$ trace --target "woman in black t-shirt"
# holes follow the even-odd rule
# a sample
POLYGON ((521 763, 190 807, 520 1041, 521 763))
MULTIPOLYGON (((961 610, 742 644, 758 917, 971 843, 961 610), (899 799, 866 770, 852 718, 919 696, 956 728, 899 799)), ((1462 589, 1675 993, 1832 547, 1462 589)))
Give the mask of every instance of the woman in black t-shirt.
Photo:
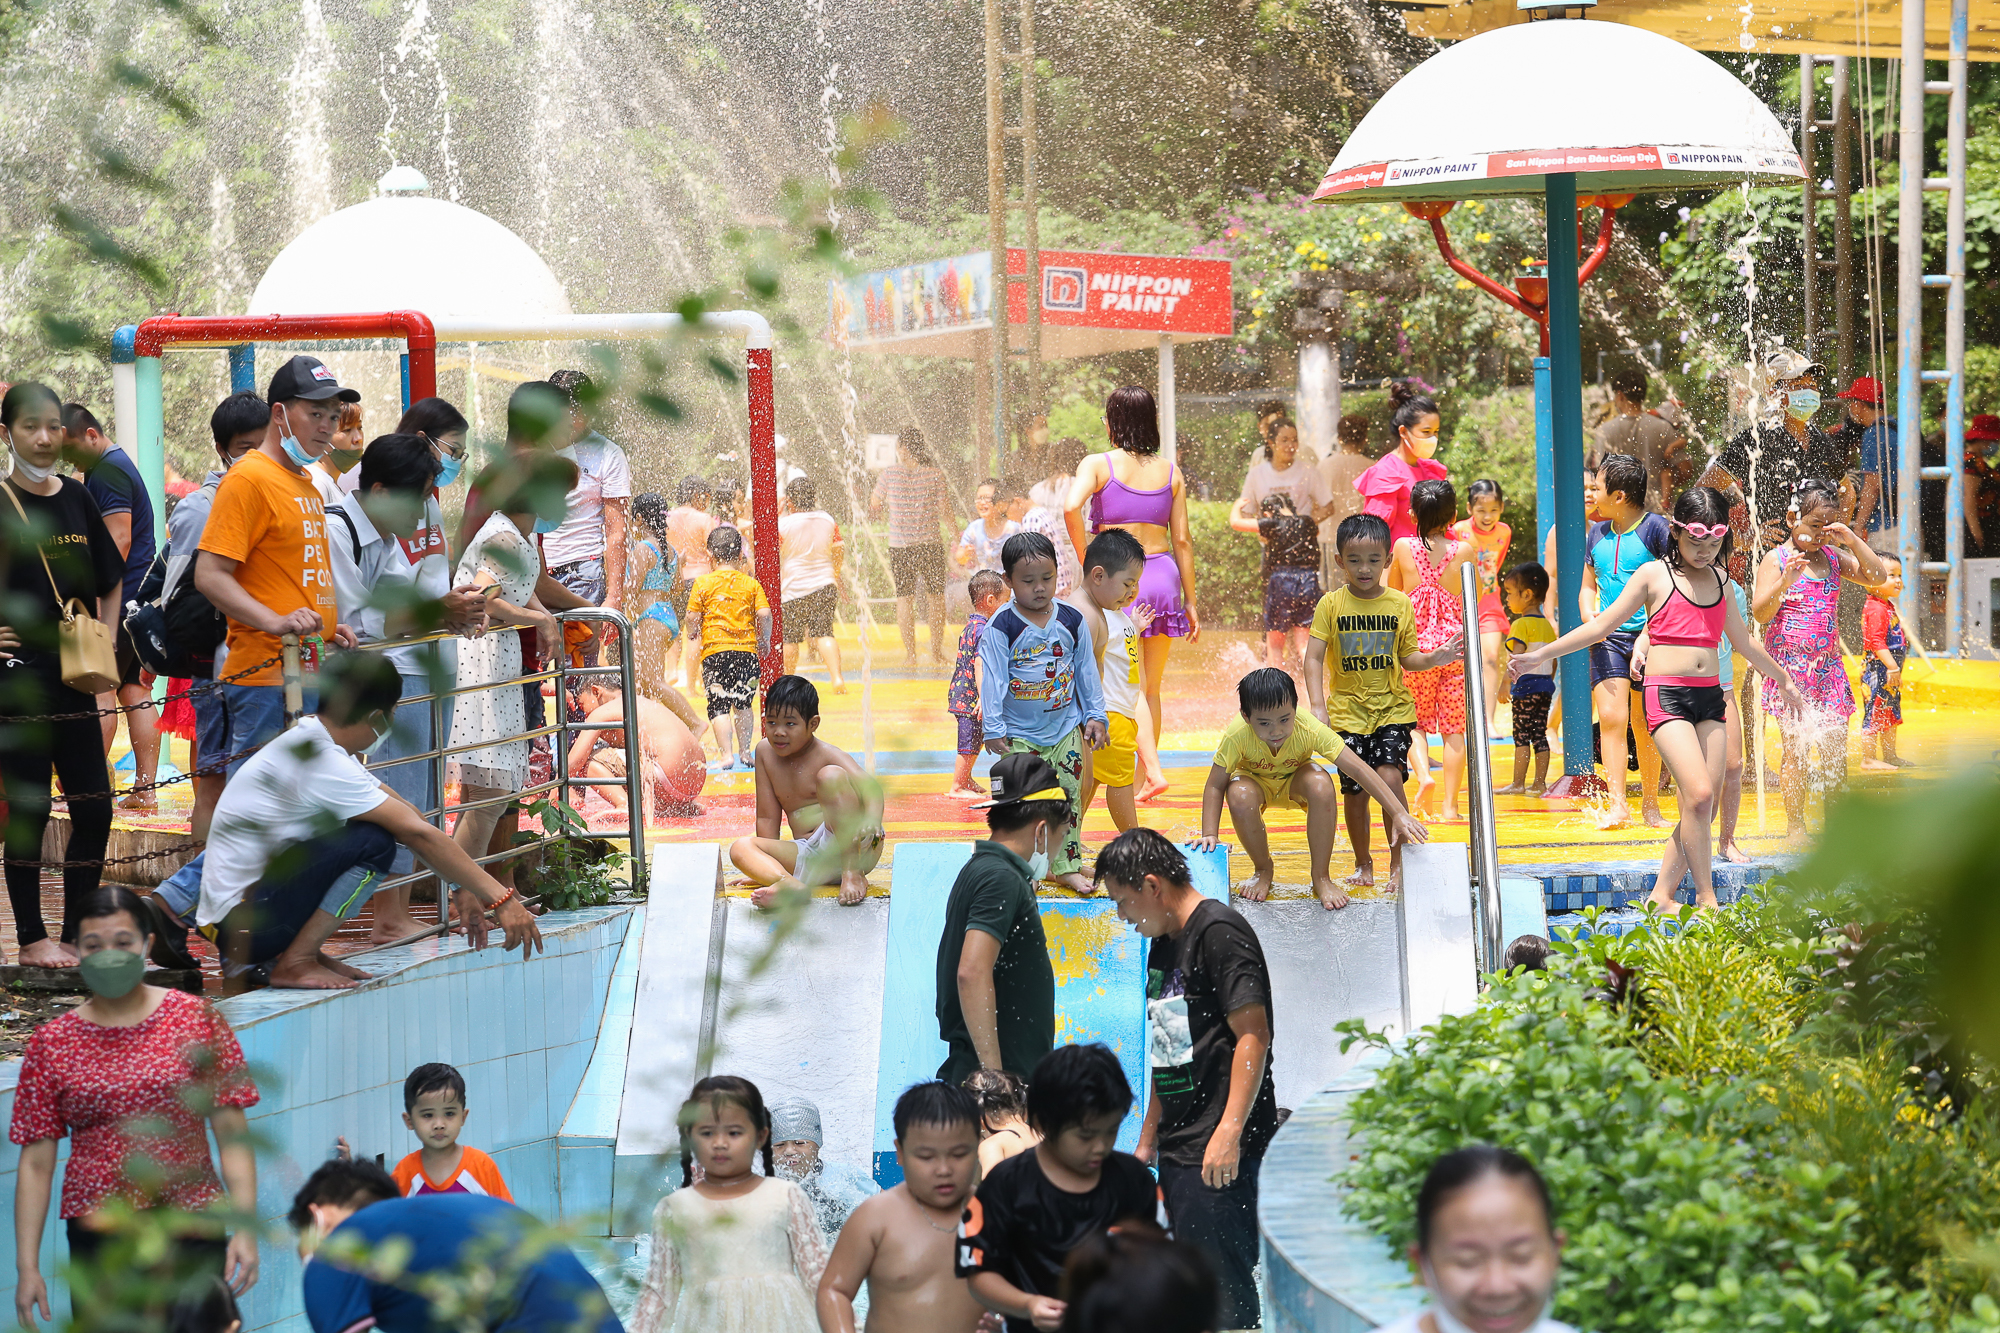
POLYGON ((58 631, 63 606, 73 597, 114 626, 124 563, 96 505, 79 482, 53 473, 64 436, 59 398, 45 385, 22 382, 0 397, 0 434, 11 452, 12 472, 1 484, 10 494, 0 498, 0 654, 0 787, 6 798, 5 877, 19 947, 18 964, 48 967, 76 967, 76 908, 99 884, 112 818, 110 780, 94 696, 63 684, 58 631), (50 940, 41 912, 39 859, 51 805, 51 775, 63 789, 72 828, 64 856, 64 921, 59 939, 50 940))

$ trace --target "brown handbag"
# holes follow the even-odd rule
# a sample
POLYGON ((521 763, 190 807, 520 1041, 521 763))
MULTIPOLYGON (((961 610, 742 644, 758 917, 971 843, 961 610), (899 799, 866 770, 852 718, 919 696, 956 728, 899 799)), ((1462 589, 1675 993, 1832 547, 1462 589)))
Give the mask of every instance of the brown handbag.
MULTIPOLYGON (((38 550, 61 614, 58 630, 61 676, 65 686, 94 696, 118 688, 121 678, 117 665, 111 629, 94 616, 82 599, 71 598, 65 603, 53 577, 52 569, 38 544, 38 550)), ((28 521, 11 482, 0 480, 0 489, 4 489, 26 528, 28 521)))

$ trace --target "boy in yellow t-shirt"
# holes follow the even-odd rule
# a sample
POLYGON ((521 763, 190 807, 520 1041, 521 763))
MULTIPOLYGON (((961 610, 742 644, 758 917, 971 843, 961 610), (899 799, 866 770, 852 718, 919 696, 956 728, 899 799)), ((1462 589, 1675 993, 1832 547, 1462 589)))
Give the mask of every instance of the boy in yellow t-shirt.
POLYGON ((755 767, 752 755, 754 707, 759 681, 759 656, 768 646, 772 632, 769 601, 762 587, 744 569, 744 548, 739 529, 719 526, 708 535, 706 546, 717 567, 696 579, 691 590, 683 630, 685 640, 701 644, 701 677, 707 712, 726 771, 755 767), (730 730, 732 718, 737 739, 732 749, 730 730))
MULTIPOLYGON (((1425 670, 1460 660, 1465 650, 1462 630, 1433 652, 1417 652, 1414 612, 1408 596, 1385 585, 1391 543, 1388 524, 1378 516, 1363 513, 1344 518, 1336 533, 1337 556, 1348 583, 1323 597, 1316 609, 1306 656, 1305 679, 1314 715, 1340 734, 1348 749, 1378 774, 1395 803, 1380 800, 1390 853, 1389 889, 1400 889, 1401 854, 1396 815, 1408 812, 1402 785, 1407 781, 1410 732, 1416 720, 1414 700, 1404 680, 1404 673, 1425 670)), ((1349 883, 1362 886, 1374 884, 1374 865, 1369 843, 1367 802, 1370 793, 1343 770, 1341 786, 1357 868, 1349 883)))
MULTIPOLYGON (((1347 781, 1355 782, 1391 811, 1394 788, 1344 744, 1340 736, 1313 715, 1299 715, 1297 690, 1289 673, 1275 668, 1258 668, 1241 679, 1237 687, 1240 713, 1222 733, 1203 794, 1202 849, 1212 849, 1217 841, 1221 808, 1227 802, 1236 833, 1253 864, 1254 877, 1237 888, 1243 898, 1260 902, 1268 897, 1275 876, 1262 811, 1273 804, 1306 810, 1314 893, 1329 911, 1347 906, 1348 897, 1329 872, 1337 819, 1334 784, 1325 771, 1311 762, 1315 754, 1331 759, 1347 781)), ((1428 835, 1422 824, 1401 811, 1384 817, 1392 847, 1404 840, 1425 841, 1428 835)))

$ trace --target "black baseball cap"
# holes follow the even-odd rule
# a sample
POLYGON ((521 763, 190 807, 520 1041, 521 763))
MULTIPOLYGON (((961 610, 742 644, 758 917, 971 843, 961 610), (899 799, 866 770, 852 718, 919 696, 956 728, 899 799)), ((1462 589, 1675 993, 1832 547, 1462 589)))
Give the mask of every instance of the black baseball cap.
POLYGON ((332 371, 317 358, 307 355, 296 355, 277 369, 270 381, 267 401, 273 403, 295 399, 319 401, 338 397, 343 402, 358 403, 362 397, 357 390, 341 387, 332 371))
POLYGON ((1069 800, 1068 794, 1061 786, 1057 772, 1047 760, 1032 752, 1022 751, 1001 756, 994 764, 989 775, 990 799, 972 804, 968 808, 979 809, 1034 800, 1069 800))

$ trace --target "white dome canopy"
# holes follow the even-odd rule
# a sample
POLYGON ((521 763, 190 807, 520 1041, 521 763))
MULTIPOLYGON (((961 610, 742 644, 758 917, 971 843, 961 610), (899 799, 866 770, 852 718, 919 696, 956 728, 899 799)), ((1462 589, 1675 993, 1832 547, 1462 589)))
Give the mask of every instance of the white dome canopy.
POLYGON ((1602 20, 1552 19, 1498 28, 1448 46, 1406 74, 1381 97, 1344 144, 1314 197, 1321 199, 1443 199, 1542 193, 1547 172, 1575 172, 1581 194, 1652 192, 1766 176, 1803 176, 1794 144, 1767 107, 1727 70, 1688 46, 1638 27, 1602 20))
POLYGON ((563 287, 540 256, 523 240, 491 217, 457 204, 409 193, 388 193, 328 215, 305 230, 278 254, 260 281, 248 305, 247 314, 332 314, 411 309, 438 319, 518 320, 569 316, 573 312, 563 287))

